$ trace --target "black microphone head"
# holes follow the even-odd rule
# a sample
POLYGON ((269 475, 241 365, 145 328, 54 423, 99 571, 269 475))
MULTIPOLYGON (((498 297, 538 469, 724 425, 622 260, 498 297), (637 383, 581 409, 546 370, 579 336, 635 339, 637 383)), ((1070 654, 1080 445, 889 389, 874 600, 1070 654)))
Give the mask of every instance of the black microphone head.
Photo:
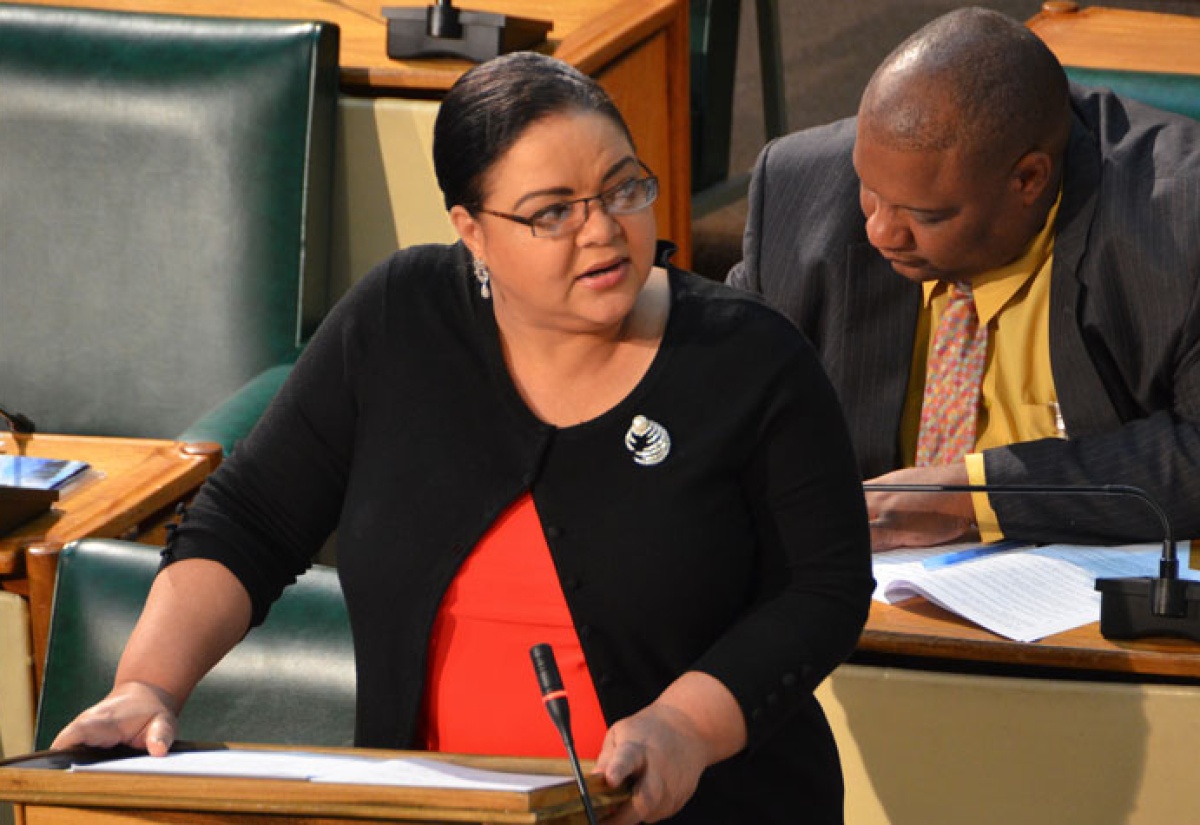
POLYGON ((564 690, 552 647, 548 644, 542 643, 530 648, 530 654, 541 692, 543 696, 564 690))

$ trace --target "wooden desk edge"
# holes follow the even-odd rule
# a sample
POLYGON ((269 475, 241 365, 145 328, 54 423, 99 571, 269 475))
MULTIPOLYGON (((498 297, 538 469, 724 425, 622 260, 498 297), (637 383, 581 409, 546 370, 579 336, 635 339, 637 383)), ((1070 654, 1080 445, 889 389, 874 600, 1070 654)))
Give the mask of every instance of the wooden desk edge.
MULTIPOLYGON (((0 798, 18 805, 119 809, 189 811, 201 813, 242 813, 430 821, 431 814, 445 813, 477 822, 539 822, 580 811, 581 807, 569 764, 565 759, 460 755, 388 750, 213 743, 213 749, 296 751, 370 758, 418 757, 489 770, 557 775, 563 777, 563 783, 531 791, 476 791, 364 784, 308 782, 302 780, 170 775, 143 775, 97 772, 70 772, 62 769, 21 767, 36 753, 0 761, 0 798)), ((599 775, 590 774, 590 761, 584 767, 589 794, 599 812, 618 805, 630 796, 628 787, 610 789, 599 775)))
POLYGON ((1200 37, 1200 16, 1101 6, 1082 7, 1072 0, 1049 0, 1042 4, 1042 9, 1027 21, 1027 26, 1045 42, 1065 66, 1161 73, 1179 73, 1192 74, 1200 72, 1200 63, 1195 58, 1195 44, 1200 37), (1152 38, 1158 38, 1153 47, 1145 44, 1152 38))
POLYGON ((1150 639, 1125 642, 1110 641, 1100 636, 1098 622, 1032 642, 1016 642, 992 633, 919 597, 895 606, 872 601, 870 617, 858 644, 857 651, 900 657, 931 658, 977 665, 1015 668, 1012 675, 1021 675, 1020 668, 1064 669, 1078 672, 1080 676, 1103 680, 1115 677, 1153 677, 1200 682, 1200 644, 1184 639, 1150 639))

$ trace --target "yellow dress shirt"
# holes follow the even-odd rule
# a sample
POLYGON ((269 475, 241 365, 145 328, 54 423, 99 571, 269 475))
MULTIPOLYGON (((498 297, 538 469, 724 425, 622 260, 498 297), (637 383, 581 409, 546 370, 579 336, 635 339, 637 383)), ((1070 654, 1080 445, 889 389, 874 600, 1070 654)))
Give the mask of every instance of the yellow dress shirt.
MULTIPOLYGON (((1059 203, 1055 201, 1044 226, 1022 257, 1010 264, 974 278, 972 284, 979 320, 989 328, 988 348, 981 389, 981 402, 975 449, 979 451, 1016 442, 1064 436, 1051 369, 1049 341, 1050 273, 1053 259, 1054 225, 1059 203)), ((907 467, 913 465, 918 437, 931 330, 946 305, 948 284, 936 281, 924 283, 924 304, 918 321, 909 386, 901 429, 901 450, 907 467)), ((972 495, 982 540, 993 541, 1003 537, 986 494, 978 493, 972 495)), ((970 484, 987 483, 982 455, 978 451, 965 457, 970 484)))

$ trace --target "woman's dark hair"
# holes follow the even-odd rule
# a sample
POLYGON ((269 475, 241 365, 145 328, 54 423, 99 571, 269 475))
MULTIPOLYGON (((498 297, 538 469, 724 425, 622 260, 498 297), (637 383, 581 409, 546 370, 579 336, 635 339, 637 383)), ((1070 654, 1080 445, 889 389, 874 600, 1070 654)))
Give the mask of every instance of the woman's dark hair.
POLYGON ((596 81, 560 60, 533 52, 518 52, 492 59, 468 70, 451 88, 442 102, 435 122, 433 153, 435 171, 447 210, 458 204, 473 212, 482 206, 482 179, 492 166, 517 140, 530 125, 551 115, 572 111, 602 114, 619 126, 632 145, 633 141, 627 125, 610 97, 596 81))

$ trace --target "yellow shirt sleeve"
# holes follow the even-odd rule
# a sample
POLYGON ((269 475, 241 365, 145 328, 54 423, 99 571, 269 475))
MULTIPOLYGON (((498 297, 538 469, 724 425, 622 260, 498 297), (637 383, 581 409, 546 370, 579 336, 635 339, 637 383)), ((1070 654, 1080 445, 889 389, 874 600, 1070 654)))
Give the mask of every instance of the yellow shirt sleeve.
MULTIPOLYGON (((982 492, 971 493, 975 513, 976 523, 980 532, 980 539, 985 542, 993 542, 998 541, 1004 537, 998 525, 998 519, 991 505, 987 494, 982 492)), ((987 483, 986 477, 985 462, 981 453, 972 453, 964 457, 968 475, 968 483, 972 485, 983 485, 987 483)))

